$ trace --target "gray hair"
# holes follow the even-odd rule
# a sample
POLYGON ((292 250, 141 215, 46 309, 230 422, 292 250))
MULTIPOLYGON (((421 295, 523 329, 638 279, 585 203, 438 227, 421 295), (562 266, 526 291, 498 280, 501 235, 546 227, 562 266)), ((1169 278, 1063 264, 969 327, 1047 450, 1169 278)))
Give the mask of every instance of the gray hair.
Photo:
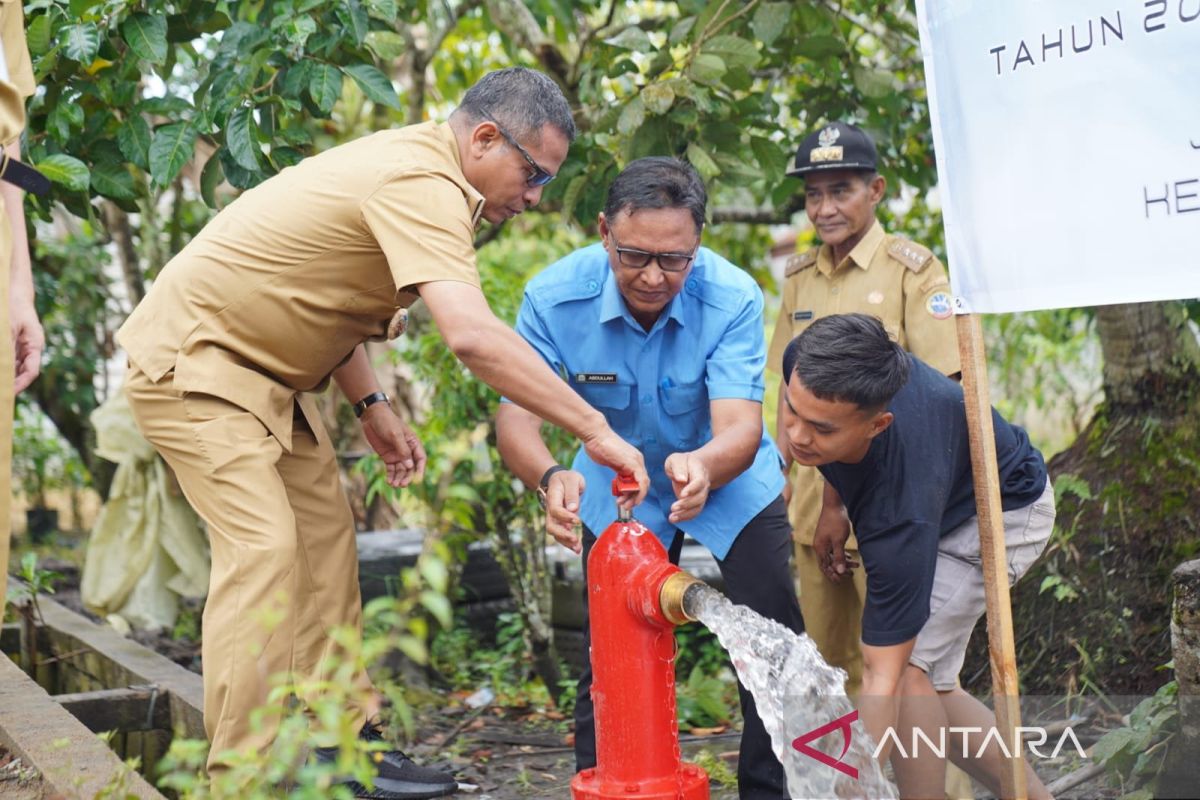
POLYGON ((643 209, 683 209, 690 212, 698 233, 705 224, 707 193, 704 183, 694 168, 685 161, 670 157, 645 157, 631 162, 617 177, 610 186, 604 211, 606 218, 611 221, 621 212, 631 213, 643 209))
POLYGON ((571 143, 575 140, 576 128, 567 101, 558 85, 545 74, 528 68, 514 67, 491 72, 485 75, 467 91, 454 115, 465 114, 473 124, 484 121, 491 117, 515 138, 538 141, 545 125, 550 125, 558 129, 571 143))
POLYGON ((782 361, 786 380, 794 373, 806 389, 818 398, 826 401, 854 403, 860 410, 871 411, 883 408, 908 381, 911 365, 908 353, 890 338, 881 322, 877 318, 859 313, 826 316, 814 322, 787 346, 782 361))

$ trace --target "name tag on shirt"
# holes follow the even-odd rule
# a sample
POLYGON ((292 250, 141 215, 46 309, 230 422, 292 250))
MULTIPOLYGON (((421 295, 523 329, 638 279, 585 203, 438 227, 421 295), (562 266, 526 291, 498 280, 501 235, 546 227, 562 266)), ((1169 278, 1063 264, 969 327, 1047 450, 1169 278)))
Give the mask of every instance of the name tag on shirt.
POLYGON ((617 380, 617 373, 611 373, 587 372, 589 373, 576 373, 574 377, 575 383, 584 384, 616 384, 617 380))
POLYGON ((792 316, 794 321, 808 321, 813 319, 814 311, 808 310, 806 311, 795 311, 792 316))

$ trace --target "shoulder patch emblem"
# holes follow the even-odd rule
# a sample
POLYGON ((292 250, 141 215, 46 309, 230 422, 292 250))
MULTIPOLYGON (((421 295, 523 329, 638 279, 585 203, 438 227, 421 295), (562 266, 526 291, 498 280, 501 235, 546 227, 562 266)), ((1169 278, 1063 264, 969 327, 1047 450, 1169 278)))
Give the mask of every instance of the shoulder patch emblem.
POLYGON ((818 248, 813 248, 805 252, 791 256, 786 263, 785 272, 785 277, 789 277, 794 274, 802 270, 812 266, 816 263, 818 252, 818 248))
POLYGON ((895 238, 888 247, 888 253, 906 267, 914 272, 921 272, 933 256, 932 251, 923 246, 904 239, 895 238))
POLYGON ((953 304, 950 295, 944 291, 939 291, 930 295, 926 302, 926 308, 928 312, 934 319, 943 320, 950 318, 953 314, 953 304))

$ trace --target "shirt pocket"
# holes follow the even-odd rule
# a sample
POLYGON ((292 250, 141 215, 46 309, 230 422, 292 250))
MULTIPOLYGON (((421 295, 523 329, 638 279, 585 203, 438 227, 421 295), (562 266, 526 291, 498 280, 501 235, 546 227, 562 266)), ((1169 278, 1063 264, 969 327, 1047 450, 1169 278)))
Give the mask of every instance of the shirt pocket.
POLYGON ((616 384, 575 384, 574 388, 589 405, 603 413, 608 424, 618 435, 627 440, 633 437, 635 424, 634 411, 631 405, 632 386, 616 384))
POLYGON ((689 450, 697 448, 709 438, 710 418, 708 411, 708 396, 706 386, 703 379, 689 384, 661 386, 659 390, 661 405, 663 412, 663 434, 675 450, 689 450))

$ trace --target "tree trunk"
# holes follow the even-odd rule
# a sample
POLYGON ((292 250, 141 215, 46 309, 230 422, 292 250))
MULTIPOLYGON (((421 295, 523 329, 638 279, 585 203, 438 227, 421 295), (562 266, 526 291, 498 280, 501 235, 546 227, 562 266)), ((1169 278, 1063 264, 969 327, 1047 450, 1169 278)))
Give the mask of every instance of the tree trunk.
MULTIPOLYGON (((1099 689, 1111 694, 1151 694, 1171 677, 1160 667, 1171 659, 1171 572, 1200 546, 1200 349, 1180 302, 1104 306, 1095 311, 1103 358, 1104 401, 1072 446, 1049 461, 1049 470, 1059 492, 1056 531, 1040 561, 1014 589, 1013 601, 1022 685, 1026 694, 1099 689)), ((983 689, 987 674, 986 630, 978 626, 962 676, 965 685, 983 689)))
POLYGON ((1131 411, 1138 409, 1150 410, 1165 404, 1174 407, 1172 395, 1164 396, 1164 389, 1179 394, 1194 394, 1197 368, 1200 363, 1200 348, 1188 325, 1185 310, 1180 303, 1144 303, 1100 307, 1096 309, 1096 320, 1104 361, 1103 379, 1106 403, 1114 410, 1131 411))

